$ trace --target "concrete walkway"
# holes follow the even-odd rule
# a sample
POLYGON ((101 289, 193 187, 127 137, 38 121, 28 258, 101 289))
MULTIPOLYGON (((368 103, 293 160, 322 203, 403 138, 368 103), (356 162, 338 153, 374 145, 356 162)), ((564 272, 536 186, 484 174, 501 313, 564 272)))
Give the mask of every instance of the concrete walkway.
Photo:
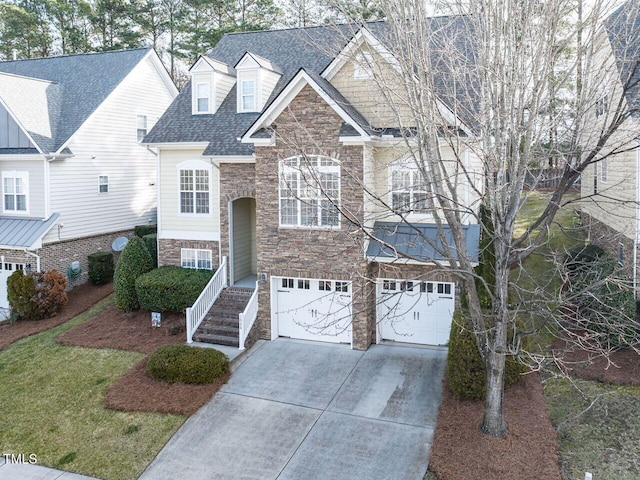
POLYGON ((74 473, 57 470, 32 464, 19 462, 14 463, 11 459, 7 462, 4 456, 0 456, 0 480, 97 480, 92 478, 74 473))
POLYGON ((342 346, 279 339, 261 345, 238 366, 230 380, 207 405, 185 422, 143 474, 140 480, 199 479, 323 479, 422 479, 427 469, 429 451, 442 391, 442 381, 447 351, 382 345, 373 345, 367 352, 354 351, 342 346))

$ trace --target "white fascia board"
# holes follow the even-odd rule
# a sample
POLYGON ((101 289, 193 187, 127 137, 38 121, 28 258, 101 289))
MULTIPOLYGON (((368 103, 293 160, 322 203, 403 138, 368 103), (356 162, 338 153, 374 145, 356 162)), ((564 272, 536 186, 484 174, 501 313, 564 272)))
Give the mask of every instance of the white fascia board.
POLYGON ((174 98, 178 95, 179 91, 175 84, 171 78, 166 68, 153 48, 147 54, 146 58, 149 58, 152 64, 158 73, 158 74, 172 96, 174 98))
POLYGON ((241 139, 242 143, 256 144, 264 139, 251 139, 251 137, 260 127, 270 125, 299 93, 306 85, 310 85, 323 100, 346 122, 356 129, 363 139, 369 140, 369 135, 345 112, 343 108, 324 91, 304 70, 301 70, 290 82, 281 93, 253 124, 241 139))
POLYGON ((364 27, 359 30, 344 48, 325 69, 321 74, 322 77, 330 81, 345 64, 348 61, 353 58, 354 54, 360 49, 363 43, 366 43, 396 71, 400 72, 399 64, 395 56, 372 34, 364 27))
POLYGON ((0 103, 5 109, 9 114, 12 120, 15 121, 18 126, 21 130, 27 137, 32 145, 37 149, 39 153, 44 154, 44 153, 37 143, 35 142, 33 138, 25 128, 23 125, 17 118, 8 106, 0 96, 0 103))
POLYGON ((188 240, 213 241, 220 241, 220 234, 215 232, 191 231, 169 230, 163 230, 158 232, 158 239, 188 240))
POLYGON ((206 156, 206 157, 217 163, 255 163, 255 155, 245 156, 228 156, 216 155, 206 156))
POLYGON ((206 148, 209 144, 209 142, 168 142, 164 143, 146 143, 140 144, 148 147, 169 150, 191 149, 195 150, 198 149, 202 149, 206 148))

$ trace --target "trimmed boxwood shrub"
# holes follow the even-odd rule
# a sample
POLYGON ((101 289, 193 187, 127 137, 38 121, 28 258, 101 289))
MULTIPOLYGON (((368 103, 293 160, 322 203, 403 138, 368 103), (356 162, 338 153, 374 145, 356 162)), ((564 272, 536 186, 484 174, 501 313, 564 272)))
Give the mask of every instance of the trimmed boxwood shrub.
POLYGON ((199 384, 212 383, 215 379, 224 375, 229 372, 229 358, 221 352, 211 348, 192 347, 185 345, 166 345, 155 350, 148 360, 147 368, 150 374, 154 379, 171 383, 182 383, 199 384))
MULTIPOLYGON (((485 397, 486 387, 486 381, 485 366, 477 346, 472 328, 461 312, 455 312, 450 335, 447 362, 447 374, 450 388, 456 398, 460 398, 481 400, 485 397)), ((506 388, 520 381, 527 370, 525 366, 517 363, 513 357, 507 357, 505 365, 504 384, 506 388)))
POLYGON ((151 234, 143 235, 142 239, 152 259, 153 263, 153 268, 157 268, 158 264, 157 241, 157 236, 156 232, 151 234))
POLYGON ((113 280, 114 272, 114 258, 112 252, 99 251, 88 255, 88 263, 89 267, 88 274, 90 282, 94 285, 100 285, 108 283, 113 280))
POLYGON ((214 272, 209 270, 196 270, 183 268, 175 266, 163 266, 141 276, 136 280, 135 285, 138 300, 141 308, 151 311, 162 312, 168 311, 181 312, 187 308, 191 307, 211 278, 214 272))
POLYGON ((117 308, 124 312, 132 311, 139 308, 138 299, 136 293, 135 282, 138 277, 152 270, 153 266, 152 260, 141 238, 137 237, 133 237, 129 241, 121 254, 114 273, 114 295, 117 308))
POLYGON ((134 235, 142 239, 145 235, 157 233, 157 225, 140 225, 134 227, 134 235))
POLYGON ((17 270, 7 278, 7 296, 12 311, 18 320, 23 319, 38 319, 37 306, 32 300, 36 293, 36 283, 34 277, 25 273, 21 270, 17 270))

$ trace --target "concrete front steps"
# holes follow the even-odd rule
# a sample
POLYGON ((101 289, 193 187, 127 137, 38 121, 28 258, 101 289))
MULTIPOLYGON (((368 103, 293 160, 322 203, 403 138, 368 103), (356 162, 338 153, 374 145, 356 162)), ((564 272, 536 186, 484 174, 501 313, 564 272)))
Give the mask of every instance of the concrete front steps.
POLYGON ((253 289, 234 287, 227 287, 222 292, 198 328, 193 336, 194 341, 228 346, 239 347, 239 314, 243 312, 250 298, 253 293, 253 289))

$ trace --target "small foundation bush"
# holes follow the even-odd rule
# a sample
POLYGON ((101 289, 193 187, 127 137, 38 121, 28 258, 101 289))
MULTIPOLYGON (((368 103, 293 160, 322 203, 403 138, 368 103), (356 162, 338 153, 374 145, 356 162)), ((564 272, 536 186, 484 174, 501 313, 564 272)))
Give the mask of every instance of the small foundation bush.
MULTIPOLYGON (((469 321, 465 319, 461 312, 455 312, 450 335, 447 362, 447 374, 451 390, 457 398, 482 400, 486 391, 486 375, 485 366, 477 346, 474 334, 469 321)), ((526 371, 526 367, 518 363, 511 357, 507 357, 505 365, 504 379, 505 389, 521 380, 523 375, 526 371)))
POLYGON ((157 225, 140 225, 134 227, 134 235, 142 239, 145 235, 158 233, 157 232, 157 225))
POLYGON ((229 372, 229 361, 226 355, 216 349, 193 347, 185 345, 167 345, 157 349, 149 358, 147 366, 149 373, 154 379, 171 383, 179 383, 202 384, 211 383, 215 379, 224 375, 229 372))
POLYGON ((88 255, 88 261, 89 269, 88 274, 90 282, 94 285, 100 285, 108 283, 113 280, 114 272, 114 261, 113 254, 110 252, 99 251, 88 255))
POLYGON ((25 273, 21 270, 14 272, 7 281, 9 302, 12 310, 17 319, 39 320, 51 317, 58 313, 68 300, 66 292, 67 282, 64 276, 54 269, 46 272, 35 272, 25 273))
POLYGON ((17 270, 7 278, 7 296, 12 311, 15 315, 17 320, 26 319, 37 319, 37 306, 32 300, 36 293, 36 283, 34 278, 30 275, 26 274, 21 270, 17 270))
POLYGON ((193 304, 209 281, 214 273, 209 270, 195 270, 172 266, 164 266, 143 275, 136 280, 135 285, 138 300, 141 308, 151 311, 162 312, 168 311, 181 312, 193 304))

